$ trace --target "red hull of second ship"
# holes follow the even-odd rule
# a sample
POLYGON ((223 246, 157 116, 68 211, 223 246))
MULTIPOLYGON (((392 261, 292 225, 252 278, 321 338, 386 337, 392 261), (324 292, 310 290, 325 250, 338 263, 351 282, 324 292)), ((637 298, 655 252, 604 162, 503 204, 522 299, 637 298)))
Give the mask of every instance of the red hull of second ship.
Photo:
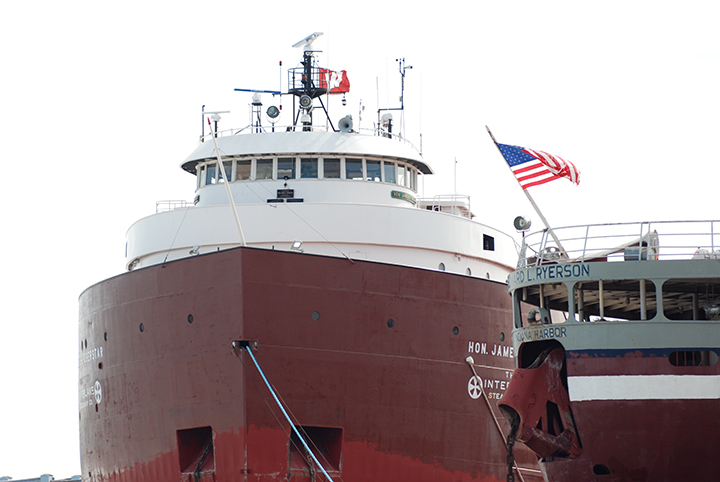
MULTIPOLYGON (((573 400, 572 384, 570 388, 571 407, 583 451, 577 459, 555 458, 541 464, 548 481, 616 481, 639 482, 662 481, 713 481, 719 478, 720 464, 716 455, 717 444, 697 442, 720 432, 720 419, 717 415, 718 399, 686 399, 687 394, 667 392, 667 399, 620 399, 640 392, 640 387, 628 394, 607 395, 608 399, 573 400)), ((570 351, 567 355, 567 373, 570 384, 575 376, 609 377, 704 376, 720 375, 720 366, 672 366, 667 355, 674 349, 660 351, 656 350, 635 350, 618 353, 597 351, 570 351)), ((709 376, 707 383, 714 383, 709 376)))
POLYGON ((544 360, 516 370, 502 405, 509 412, 517 410, 525 417, 518 431, 519 439, 541 454, 540 466, 546 482, 604 482, 651 482, 716 481, 720 472, 720 463, 715 455, 717 445, 703 440, 711 440, 720 430, 720 418, 716 416, 718 405, 716 384, 720 369, 717 365, 672 363, 678 353, 693 353, 672 348, 619 350, 573 350, 566 352, 557 341, 528 342, 521 346, 521 361, 523 350, 541 354, 544 360), (548 407, 539 422, 535 422, 536 407, 548 407))
MULTIPOLYGON (((483 399, 471 399, 468 384, 472 374, 465 362, 469 345, 505 347, 474 354, 478 375, 489 384, 505 379, 513 368, 513 358, 496 355, 508 349, 499 342, 510 331, 511 308, 506 285, 471 277, 384 264, 258 249, 241 248, 203 255, 127 273, 92 286, 80 296, 80 425, 83 480, 102 481, 313 481, 315 468, 293 444, 288 425, 245 351, 237 359, 231 347, 234 339, 258 344, 252 354, 311 441, 332 477, 348 481, 493 481, 506 479, 505 446, 483 399)), ((515 450, 521 466, 536 468, 534 455, 527 449, 515 450)))

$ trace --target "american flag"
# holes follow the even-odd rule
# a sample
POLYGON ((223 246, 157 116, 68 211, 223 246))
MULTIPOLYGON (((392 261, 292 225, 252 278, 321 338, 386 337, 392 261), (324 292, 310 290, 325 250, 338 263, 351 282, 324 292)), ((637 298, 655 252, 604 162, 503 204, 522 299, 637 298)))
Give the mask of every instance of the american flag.
POLYGON ((497 145, 523 189, 542 184, 564 177, 568 179, 575 184, 579 184, 580 171, 572 163, 542 151, 537 151, 517 146, 498 144, 497 145))

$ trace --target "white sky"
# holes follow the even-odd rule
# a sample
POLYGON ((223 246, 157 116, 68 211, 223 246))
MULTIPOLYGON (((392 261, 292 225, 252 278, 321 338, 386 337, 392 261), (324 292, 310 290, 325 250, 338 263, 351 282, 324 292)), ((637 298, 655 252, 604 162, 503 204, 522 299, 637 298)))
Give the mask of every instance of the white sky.
POLYGON ((372 127, 379 96, 384 106, 397 106, 399 79, 395 59, 402 56, 413 68, 406 77, 407 135, 416 140, 421 129, 425 158, 438 175, 425 183, 425 194, 452 193, 454 159, 458 159, 457 192, 471 194, 473 212, 486 223, 510 232, 514 216, 533 211, 483 128, 489 124, 499 142, 544 150, 574 162, 582 172, 580 187, 561 180, 530 190, 553 226, 615 221, 719 218, 716 199, 719 155, 712 146, 720 127, 720 30, 717 25, 720 4, 715 1, 511 1, 442 2, 423 8, 416 2, 270 2, 199 1, 153 2, 43 1, 5 2, 0 20, 0 92, 4 205, 0 213, 5 256, 0 302, 4 315, 0 325, 0 474, 22 479, 50 472, 59 478, 79 473, 77 386, 77 298, 87 286, 123 271, 125 231, 136 219, 154 213, 156 200, 193 199, 194 179, 178 167, 195 146, 201 127, 200 109, 234 111, 224 127, 246 125, 249 95, 233 92, 234 87, 277 90, 280 59, 284 69, 297 65, 301 52, 290 46, 315 30, 326 33, 315 45, 324 51, 321 64, 347 71, 352 85, 347 108, 333 107, 333 120, 352 113, 357 127, 360 98, 367 108, 360 127, 372 127))

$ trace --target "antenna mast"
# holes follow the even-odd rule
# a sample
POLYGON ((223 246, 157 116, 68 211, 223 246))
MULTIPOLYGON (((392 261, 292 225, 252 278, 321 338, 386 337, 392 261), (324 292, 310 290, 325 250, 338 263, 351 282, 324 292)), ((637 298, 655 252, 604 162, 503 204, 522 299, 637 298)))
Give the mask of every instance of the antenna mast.
POLYGON ((400 135, 404 136, 404 94, 404 90, 406 70, 414 68, 411 66, 405 66, 405 58, 396 59, 401 77, 401 94, 399 98, 401 104, 399 108, 378 108, 378 125, 385 125, 388 129, 388 133, 392 133, 392 120, 391 115, 389 118, 381 117, 381 112, 397 110, 401 111, 401 120, 400 135))

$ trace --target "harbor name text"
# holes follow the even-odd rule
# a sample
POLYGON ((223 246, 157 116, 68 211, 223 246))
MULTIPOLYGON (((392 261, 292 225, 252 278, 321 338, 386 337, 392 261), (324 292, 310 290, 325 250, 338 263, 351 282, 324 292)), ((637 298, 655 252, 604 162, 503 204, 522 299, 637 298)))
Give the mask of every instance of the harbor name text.
POLYGON ((536 328, 519 331, 514 334, 516 342, 520 343, 520 342, 567 337, 566 327, 558 327, 550 325, 547 325, 541 328, 536 328))

